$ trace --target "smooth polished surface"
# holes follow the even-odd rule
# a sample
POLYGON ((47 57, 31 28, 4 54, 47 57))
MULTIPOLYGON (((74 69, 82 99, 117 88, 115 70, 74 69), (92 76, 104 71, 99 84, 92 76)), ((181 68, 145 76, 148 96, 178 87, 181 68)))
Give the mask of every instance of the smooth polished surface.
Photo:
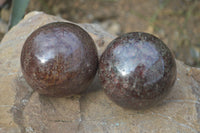
POLYGON ((162 99, 169 93, 175 81, 176 77, 176 66, 174 57, 169 49, 161 40, 150 34, 144 33, 135 32, 131 33, 125 34, 117 38, 110 43, 105 51, 101 57, 100 62, 100 66, 99 75, 106 94, 115 102, 119 105, 126 108, 141 109, 148 108, 159 102, 162 99))
POLYGON ((87 88, 93 79, 96 73, 98 66, 98 60, 96 47, 93 40, 85 30, 76 25, 64 22, 57 22, 55 23, 48 24, 38 29, 31 34, 26 41, 23 47, 21 55, 21 66, 23 74, 26 80, 31 87, 36 90, 41 94, 52 96, 66 96, 75 94, 79 94, 87 88))

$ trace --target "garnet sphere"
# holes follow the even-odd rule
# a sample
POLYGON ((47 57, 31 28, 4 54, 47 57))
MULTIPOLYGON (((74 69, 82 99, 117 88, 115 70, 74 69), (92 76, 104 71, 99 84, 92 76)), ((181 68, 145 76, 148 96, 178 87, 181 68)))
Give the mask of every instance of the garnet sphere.
POLYGON ((109 98, 119 105, 126 108, 137 109, 144 109, 148 108, 157 103, 167 95, 170 91, 176 79, 176 65, 174 57, 169 49, 161 40, 150 34, 146 33, 136 32, 125 34, 117 38, 110 43, 107 48, 102 55, 100 60, 99 71, 99 76, 106 94, 110 97, 109 98))
POLYGON ((74 24, 69 23, 65 22, 54 22, 46 25, 38 29, 31 34, 26 41, 23 47, 21 54, 21 66, 24 77, 30 86, 41 94, 51 96, 67 96, 80 93, 84 91, 89 85, 92 81, 96 73, 98 66, 98 61, 97 50, 93 40, 86 31, 85 31, 80 27, 74 24))

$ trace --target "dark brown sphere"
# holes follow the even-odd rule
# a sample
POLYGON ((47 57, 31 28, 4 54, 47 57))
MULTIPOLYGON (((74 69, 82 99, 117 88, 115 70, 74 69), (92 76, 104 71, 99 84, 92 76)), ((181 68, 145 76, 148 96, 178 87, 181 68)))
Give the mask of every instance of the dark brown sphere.
POLYGON ((163 99, 170 91, 176 79, 176 65, 175 60, 171 52, 167 46, 159 39, 152 35, 147 33, 133 32, 131 33, 125 34, 117 38, 110 43, 107 48, 102 55, 100 59, 99 70, 99 76, 106 94, 110 97, 109 98, 119 105, 126 108, 137 109, 145 109, 151 107, 163 99))
POLYGON ((86 90, 92 81, 96 73, 98 66, 98 61, 97 50, 94 42, 87 32, 77 25, 65 22, 54 22, 46 25, 38 29, 31 34, 27 39, 23 47, 21 54, 21 66, 24 77, 30 86, 41 94, 51 96, 67 96, 71 95, 78 94, 86 90))

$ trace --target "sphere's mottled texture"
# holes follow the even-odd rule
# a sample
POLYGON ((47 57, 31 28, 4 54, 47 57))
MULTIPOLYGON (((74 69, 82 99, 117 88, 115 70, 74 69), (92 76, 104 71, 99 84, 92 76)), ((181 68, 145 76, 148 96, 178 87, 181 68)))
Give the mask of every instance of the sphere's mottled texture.
POLYGON ((93 40, 85 30, 76 25, 64 22, 57 22, 55 23, 48 24, 38 29, 31 34, 26 41, 23 47, 21 55, 21 66, 24 77, 30 86, 41 94, 51 96, 67 96, 80 93, 84 91, 89 85, 93 79, 96 73, 98 66, 98 59, 96 47, 93 40))
POLYGON ((170 91, 176 79, 176 65, 174 57, 169 49, 161 40, 150 34, 146 33, 133 32, 131 33, 125 34, 117 38, 110 43, 107 48, 104 52, 101 57, 99 66, 100 68, 99 73, 100 79, 104 88, 105 92, 110 98, 112 100, 122 107, 136 109, 143 109, 148 108, 157 103, 167 95, 170 91))

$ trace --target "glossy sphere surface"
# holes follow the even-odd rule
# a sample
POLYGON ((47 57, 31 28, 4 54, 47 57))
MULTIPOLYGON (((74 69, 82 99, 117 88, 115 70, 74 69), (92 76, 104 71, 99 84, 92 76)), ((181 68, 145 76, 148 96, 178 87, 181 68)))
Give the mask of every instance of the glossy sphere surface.
POLYGON ((175 81, 176 77, 176 67, 175 60, 171 52, 165 44, 161 40, 150 34, 135 32, 125 34, 117 38, 110 43, 107 48, 102 55, 100 61, 100 66, 99 75, 106 94, 115 102, 119 105, 126 108, 139 109, 143 109, 148 108, 157 103, 167 95, 170 91, 175 81))
POLYGON ((21 66, 23 74, 26 80, 31 87, 36 90, 41 94, 51 96, 66 96, 80 93, 86 89, 89 85, 93 79, 96 73, 98 66, 98 59, 96 47, 92 38, 83 29, 76 25, 64 22, 57 22, 48 24, 38 29, 31 34, 26 41, 23 47, 21 55, 21 66))

